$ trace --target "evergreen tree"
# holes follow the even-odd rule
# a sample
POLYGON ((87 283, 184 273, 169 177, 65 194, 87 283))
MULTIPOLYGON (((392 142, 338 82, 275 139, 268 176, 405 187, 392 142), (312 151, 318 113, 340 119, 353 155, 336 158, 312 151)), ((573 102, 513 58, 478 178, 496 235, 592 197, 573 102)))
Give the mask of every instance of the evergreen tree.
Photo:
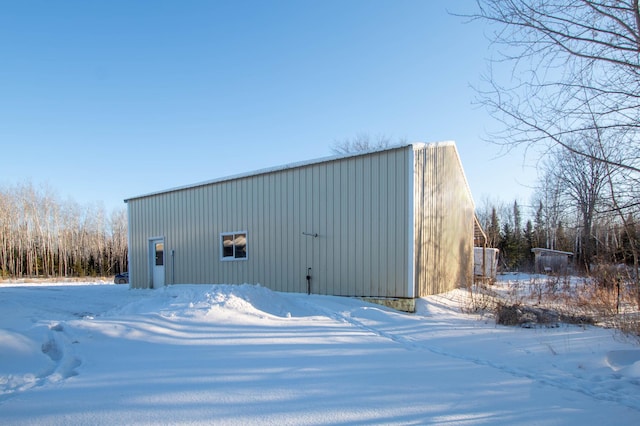
POLYGON ((524 261, 524 266, 527 268, 531 268, 533 264, 534 256, 531 250, 535 245, 535 238, 536 238, 533 224, 532 224, 531 220, 527 220, 525 227, 523 238, 524 243, 522 247, 522 258, 524 261))
POLYGON ((490 223, 488 227, 487 232, 488 243, 489 247, 499 247, 501 242, 500 231, 500 226, 497 212, 494 206, 491 213, 490 223))
POLYGON ((514 270, 517 266, 518 251, 516 242, 514 237, 514 233, 509 223, 505 222, 502 227, 501 238, 499 246, 501 259, 504 266, 509 270, 514 270))

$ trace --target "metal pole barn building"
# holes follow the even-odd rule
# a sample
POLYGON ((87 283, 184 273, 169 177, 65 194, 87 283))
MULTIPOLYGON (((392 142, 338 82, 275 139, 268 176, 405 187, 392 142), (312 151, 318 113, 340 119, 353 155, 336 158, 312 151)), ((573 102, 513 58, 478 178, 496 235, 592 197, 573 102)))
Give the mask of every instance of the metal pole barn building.
POLYGON ((133 197, 126 200, 129 226, 129 263, 130 285, 134 288, 156 288, 172 284, 257 283, 276 291, 360 297, 412 312, 415 298, 443 292, 472 284, 474 261, 474 205, 455 144, 451 141, 430 144, 412 144, 353 155, 334 157, 279 167, 133 197))

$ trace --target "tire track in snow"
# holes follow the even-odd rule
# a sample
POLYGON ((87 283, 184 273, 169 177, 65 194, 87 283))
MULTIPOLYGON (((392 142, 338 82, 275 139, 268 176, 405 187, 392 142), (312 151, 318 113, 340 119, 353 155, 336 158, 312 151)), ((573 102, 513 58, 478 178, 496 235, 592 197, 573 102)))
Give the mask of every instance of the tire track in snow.
POLYGON ((74 355, 71 345, 73 343, 64 331, 63 323, 56 323, 49 326, 46 338, 41 345, 41 352, 49 358, 54 364, 37 374, 30 373, 18 375, 10 375, 4 380, 0 395, 0 404, 7 400, 31 389, 43 386, 49 384, 54 384, 77 375, 76 368, 81 365, 81 361, 74 355))
POLYGON ((62 323, 57 323, 49 327, 49 339, 42 344, 42 352, 50 358, 55 363, 53 369, 46 374, 41 375, 41 379, 46 383, 56 383, 62 380, 78 375, 76 368, 81 365, 81 360, 74 355, 71 345, 73 344, 65 332, 62 323))
POLYGON ((437 355, 472 363, 480 366, 489 367, 516 377, 530 380, 548 386, 570 391, 577 392, 597 400, 617 403, 640 412, 640 401, 635 393, 629 394, 624 391, 625 387, 610 385, 603 389, 603 381, 601 376, 596 376, 591 380, 566 372, 570 376, 569 380, 565 380, 561 377, 542 376, 537 372, 533 372, 484 359, 459 354, 434 346, 412 340, 405 337, 396 335, 378 328, 370 326, 354 318, 350 311, 342 313, 314 305, 314 308, 332 319, 346 323, 377 336, 387 339, 401 345, 409 350, 427 351, 437 355))

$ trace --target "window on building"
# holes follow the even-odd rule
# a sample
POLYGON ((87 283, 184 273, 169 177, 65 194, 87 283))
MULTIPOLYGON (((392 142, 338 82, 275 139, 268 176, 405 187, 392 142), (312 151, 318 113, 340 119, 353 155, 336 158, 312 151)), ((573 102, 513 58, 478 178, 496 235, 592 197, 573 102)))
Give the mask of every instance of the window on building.
POLYGON ((226 260, 247 259, 247 236, 246 232, 236 232, 232 233, 221 233, 222 255, 222 260, 226 260))
POLYGON ((154 244, 155 250, 155 265, 158 266, 163 266, 164 264, 164 256, 163 254, 164 250, 164 246, 163 242, 157 242, 154 244))

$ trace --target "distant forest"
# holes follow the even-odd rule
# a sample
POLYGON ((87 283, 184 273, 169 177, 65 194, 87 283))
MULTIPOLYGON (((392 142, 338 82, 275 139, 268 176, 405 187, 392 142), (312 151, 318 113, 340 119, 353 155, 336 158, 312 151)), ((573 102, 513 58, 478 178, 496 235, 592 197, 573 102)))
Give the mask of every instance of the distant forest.
POLYGON ((539 199, 535 204, 523 207, 516 200, 510 204, 485 200, 483 205, 477 208, 477 215, 487 237, 488 246, 500 249, 498 270, 533 272, 534 256, 530 249, 537 247, 558 250, 573 253, 574 270, 578 273, 589 273, 594 266, 611 264, 626 265, 638 268, 638 247, 640 243, 640 227, 631 211, 621 217, 620 212, 601 205, 599 209, 591 209, 587 217, 584 206, 569 199, 560 197, 550 202, 549 197, 545 197, 547 204, 539 199))
POLYGON ((3 278, 38 277, 64 277, 109 276, 127 270, 127 226, 126 209, 122 208, 107 214, 104 207, 94 205, 84 206, 72 201, 61 201, 51 189, 27 183, 8 187, 0 187, 0 273, 3 278))

